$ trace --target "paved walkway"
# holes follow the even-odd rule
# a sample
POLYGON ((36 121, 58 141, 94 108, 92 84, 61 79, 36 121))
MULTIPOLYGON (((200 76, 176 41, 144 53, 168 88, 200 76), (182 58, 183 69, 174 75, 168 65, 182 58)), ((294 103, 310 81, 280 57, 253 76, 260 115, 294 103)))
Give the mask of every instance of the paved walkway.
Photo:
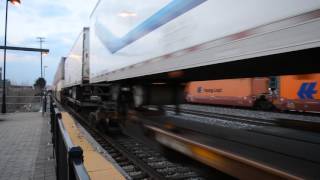
POLYGON ((55 180, 55 162, 52 158, 52 145, 48 142, 51 142, 51 134, 49 130, 49 116, 42 117, 42 114, 38 112, 34 112, 30 113, 11 113, 4 115, 0 115, 0 180, 55 180))

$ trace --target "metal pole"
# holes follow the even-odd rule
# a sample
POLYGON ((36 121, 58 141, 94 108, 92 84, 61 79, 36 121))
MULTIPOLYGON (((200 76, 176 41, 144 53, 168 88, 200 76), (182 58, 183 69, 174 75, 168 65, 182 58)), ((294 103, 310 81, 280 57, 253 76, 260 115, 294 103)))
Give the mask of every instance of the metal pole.
MULTIPOLYGON (((42 70, 42 52, 40 52, 41 62, 41 79, 43 77, 42 70)), ((42 49, 42 42, 40 40, 40 49, 42 49)))
POLYGON ((6 0, 6 7, 5 24, 5 33, 4 48, 5 46, 4 50, 3 67, 3 85, 2 89, 3 87, 2 100, 2 113, 6 113, 6 53, 7 37, 7 26, 8 10, 8 0, 6 0))

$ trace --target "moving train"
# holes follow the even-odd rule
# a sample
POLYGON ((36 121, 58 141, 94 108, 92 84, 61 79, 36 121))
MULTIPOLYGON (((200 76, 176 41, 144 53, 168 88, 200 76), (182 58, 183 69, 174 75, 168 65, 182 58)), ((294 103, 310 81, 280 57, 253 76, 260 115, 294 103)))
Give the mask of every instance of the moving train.
POLYGON ((288 75, 269 77, 247 78, 233 79, 191 82, 187 85, 186 92, 186 96, 187 102, 194 103, 210 104, 248 107, 257 109, 268 110, 274 109, 316 112, 320 112, 320 73, 315 74, 293 75, 288 75))
MULTIPOLYGON (((93 125, 103 124, 105 129, 116 123, 123 124, 140 113, 157 115, 162 113, 162 105, 174 105, 178 113, 180 104, 185 102, 185 89, 190 89, 187 99, 192 100, 198 92, 211 93, 220 93, 230 97, 234 93, 239 93, 239 97, 244 99, 243 103, 253 100, 252 93, 248 93, 251 87, 250 83, 265 84, 254 90, 266 96, 254 97, 261 100, 269 99, 267 79, 263 78, 259 79, 252 77, 268 77, 273 76, 279 78, 281 87, 277 90, 281 94, 283 89, 281 80, 289 74, 297 74, 297 79, 303 74, 309 74, 320 73, 320 0, 268 0, 263 1, 249 0, 238 1, 230 0, 219 1, 207 0, 158 0, 151 3, 145 0, 133 1, 99 1, 90 17, 90 24, 81 31, 68 55, 62 58, 56 73, 53 85, 53 93, 60 102, 69 104, 76 110, 90 110, 87 120, 93 125), (222 82, 218 79, 233 79, 232 93, 224 89, 206 86, 198 87, 192 81, 219 80, 213 82, 222 82), (248 78, 238 80, 234 78, 248 78), (150 109, 150 105, 157 108, 150 109)), ((300 86, 301 91, 299 95, 308 99, 312 97, 319 98, 319 94, 314 96, 313 81, 307 81, 305 85, 300 86)), ((287 96, 280 96, 277 106, 276 98, 271 105, 288 108, 294 100, 288 92, 287 96)), ((284 85, 284 88, 299 87, 295 82, 290 85, 284 85)), ((282 83, 289 83, 294 76, 289 77, 282 83)), ((251 101, 250 105, 258 103, 251 101)), ((168 147, 166 143, 158 141, 168 147)))
MULTIPOLYGON (((283 92, 290 92, 282 89, 297 89, 299 85, 281 85, 290 81, 293 77, 280 75, 319 73, 320 21, 320 0, 284 0, 280 2, 275 0, 257 2, 253 0, 245 0, 240 3, 230 0, 219 2, 204 0, 175 0, 171 1, 165 0, 147 4, 144 0, 135 2, 133 6, 130 0, 121 3, 113 1, 98 1, 90 17, 90 24, 81 31, 68 55, 62 58, 56 73, 53 85, 54 94, 59 101, 73 104, 74 108, 80 109, 89 107, 93 109, 93 113, 103 113, 111 116, 124 117, 129 110, 138 110, 150 105, 163 105, 172 104, 177 105, 185 102, 185 93, 186 85, 190 90, 187 99, 192 101, 198 97, 197 92, 202 92, 201 88, 191 90, 195 83, 187 84, 192 81, 243 78, 250 79, 231 80, 238 97, 244 99, 238 103, 249 106, 259 104, 263 107, 269 105, 261 98, 270 99, 267 95, 256 97, 249 93, 251 84, 266 84, 255 90, 262 94, 267 94, 267 79, 263 78, 258 79, 253 77, 267 77, 272 76, 279 77, 280 87, 279 93, 281 98, 272 99, 272 104, 281 109, 301 107, 298 100, 297 104, 290 94, 283 96, 283 92), (289 79, 281 81, 285 76, 289 79), (259 99, 253 103, 253 98, 259 99), (264 16, 267 11, 269 16, 264 16)), ((301 89, 301 97, 310 100, 314 91, 312 82, 307 81, 301 89)), ((226 93, 226 97, 232 97, 232 92, 227 92, 225 88, 220 94, 226 93)), ((309 101, 302 106, 308 105, 307 111, 313 106, 309 101)), ((210 88, 203 88, 204 93, 210 93, 210 88)), ((219 93, 219 88, 212 91, 219 93)), ((315 99, 320 98, 317 92, 315 99)))

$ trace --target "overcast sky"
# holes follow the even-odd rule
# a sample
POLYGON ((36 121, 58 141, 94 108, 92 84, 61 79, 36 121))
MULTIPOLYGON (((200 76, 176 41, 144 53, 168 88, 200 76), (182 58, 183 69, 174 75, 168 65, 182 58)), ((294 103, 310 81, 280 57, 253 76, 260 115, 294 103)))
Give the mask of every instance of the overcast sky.
MULTIPOLYGON (((82 28, 87 25, 89 16, 95 5, 98 0, 20 0, 23 2, 18 6, 9 5, 8 28, 8 37, 7 41, 8 45, 13 46, 39 47, 36 37, 45 37, 46 41, 43 46, 46 48, 50 49, 50 54, 44 57, 43 61, 44 65, 49 66, 46 70, 46 78, 49 84, 51 84, 57 66, 60 60, 61 56, 66 56, 82 28)), ((7 51, 7 78, 18 84, 33 84, 36 79, 40 76, 40 54, 33 52, 25 52, 7 51)), ((5 0, 0 0, 0 44, 4 45, 4 32, 5 10, 5 0)), ((3 67, 3 50, 0 50, 0 67, 3 67)))

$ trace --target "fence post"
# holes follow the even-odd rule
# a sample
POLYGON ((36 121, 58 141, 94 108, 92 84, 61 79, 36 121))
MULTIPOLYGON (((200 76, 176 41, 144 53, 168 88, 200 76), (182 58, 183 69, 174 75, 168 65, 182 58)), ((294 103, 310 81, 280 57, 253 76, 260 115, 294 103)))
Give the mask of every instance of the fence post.
POLYGON ((61 149, 63 144, 63 140, 61 138, 60 140, 59 131, 59 117, 61 117, 61 113, 56 111, 55 104, 53 104, 54 109, 55 113, 54 124, 54 139, 56 146, 55 150, 56 158, 56 172, 58 179, 61 179, 61 175, 60 168, 63 162, 61 162, 61 159, 60 159, 63 152, 60 152, 61 149))
MULTIPOLYGON (((51 122, 50 120, 51 126, 51 132, 53 135, 54 131, 54 124, 55 114, 53 104, 53 99, 51 95, 50 98, 50 116, 51 122)), ((53 140, 52 143, 54 143, 53 140)), ((52 137, 53 139, 53 136, 52 137)))
POLYGON ((55 115, 53 107, 53 100, 51 94, 49 97, 49 105, 50 121, 50 126, 51 138, 51 142, 53 146, 52 153, 53 158, 55 158, 55 144, 54 140, 55 142, 54 137, 54 123, 55 115))
POLYGON ((46 111, 47 113, 47 96, 45 94, 44 99, 43 107, 44 106, 43 108, 45 113, 46 111))
POLYGON ((68 154, 69 156, 68 160, 69 170, 69 180, 76 180, 76 175, 74 167, 74 164, 82 164, 83 160, 83 151, 81 147, 77 146, 78 147, 73 147, 69 150, 68 154))

